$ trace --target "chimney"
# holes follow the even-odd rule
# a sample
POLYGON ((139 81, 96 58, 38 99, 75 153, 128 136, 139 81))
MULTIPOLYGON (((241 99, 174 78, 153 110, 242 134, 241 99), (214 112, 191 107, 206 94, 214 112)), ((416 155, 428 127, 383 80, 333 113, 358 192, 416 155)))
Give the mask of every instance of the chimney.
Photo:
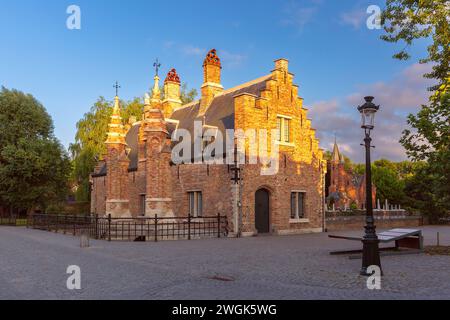
POLYGON ((201 92, 202 94, 200 102, 200 110, 199 114, 204 114, 211 103, 215 96, 223 91, 223 87, 221 84, 221 62, 219 57, 218 57, 215 49, 208 52, 203 64, 204 82, 201 88, 201 92))
POLYGON ((164 100, 162 103, 164 116, 166 119, 170 117, 175 110, 182 106, 182 102, 180 96, 180 79, 175 69, 171 69, 168 74, 164 82, 164 100))

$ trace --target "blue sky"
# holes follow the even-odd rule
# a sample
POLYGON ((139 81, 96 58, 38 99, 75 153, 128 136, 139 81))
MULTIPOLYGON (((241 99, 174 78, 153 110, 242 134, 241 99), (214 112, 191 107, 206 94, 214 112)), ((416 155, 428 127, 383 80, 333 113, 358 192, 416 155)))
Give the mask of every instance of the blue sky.
POLYGON ((404 151, 397 142, 409 112, 414 112, 426 98, 426 83, 420 76, 428 67, 415 64, 418 58, 424 56, 426 47, 425 40, 412 47, 413 60, 402 63, 391 58, 399 46, 380 41, 381 30, 370 30, 366 27, 367 7, 373 4, 383 5, 384 1, 334 1, 328 0, 278 1, 164 1, 48 0, 44 1, 0 0, 0 36, 3 45, 0 51, 0 85, 30 93, 43 103, 54 120, 56 135, 66 147, 73 141, 76 123, 100 95, 112 100, 114 93, 113 84, 117 79, 122 87, 120 94, 122 100, 144 95, 152 84, 154 59, 158 57, 162 64, 162 75, 175 66, 182 79, 190 87, 199 88, 202 81, 202 60, 209 49, 216 48, 223 62, 222 80, 224 87, 228 88, 264 75, 273 70, 273 60, 282 57, 290 59, 290 71, 296 75, 295 82, 300 85, 299 94, 304 98, 323 148, 330 148, 336 133, 343 152, 356 161, 362 161, 362 154, 359 145, 362 134, 358 128, 356 107, 364 95, 374 95, 382 107, 379 116, 380 124, 374 134, 377 147, 374 152, 375 158, 385 157, 395 160, 404 159, 404 151), (81 8, 81 30, 66 29, 67 7, 73 3, 81 8))

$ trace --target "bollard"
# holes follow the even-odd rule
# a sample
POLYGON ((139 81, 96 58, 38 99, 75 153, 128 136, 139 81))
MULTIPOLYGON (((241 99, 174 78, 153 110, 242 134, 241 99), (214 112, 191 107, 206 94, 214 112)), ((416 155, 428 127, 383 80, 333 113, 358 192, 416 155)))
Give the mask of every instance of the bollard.
POLYGON ((85 231, 87 230, 83 230, 81 233, 80 240, 80 246, 81 248, 85 248, 90 247, 89 234, 89 233, 85 231))

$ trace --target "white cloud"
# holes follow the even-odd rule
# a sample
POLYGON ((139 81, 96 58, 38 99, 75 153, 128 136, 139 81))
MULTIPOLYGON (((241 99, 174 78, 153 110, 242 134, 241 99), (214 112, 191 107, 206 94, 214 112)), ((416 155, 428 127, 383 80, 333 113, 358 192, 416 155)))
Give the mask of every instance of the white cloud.
POLYGON ((285 5, 283 12, 284 18, 280 21, 283 25, 296 27, 297 29, 301 31, 305 25, 311 22, 319 8, 319 5, 323 2, 315 0, 317 1, 306 1, 309 5, 304 5, 305 1, 303 1, 302 5, 296 2, 291 1, 285 5))
POLYGON ((240 54, 231 53, 225 50, 222 50, 218 52, 218 53, 220 57, 223 64, 228 67, 237 67, 241 65, 247 58, 247 56, 240 54))
POLYGON ((206 50, 202 48, 196 46, 190 45, 183 45, 181 49, 182 53, 193 56, 201 56, 206 55, 206 50))
POLYGON ((406 159, 405 151, 399 142, 403 130, 407 127, 406 119, 407 113, 416 113, 422 104, 427 102, 428 93, 426 89, 429 85, 429 81, 421 76, 428 71, 430 66, 414 64, 404 70, 390 81, 386 82, 378 82, 371 84, 359 86, 358 92, 352 93, 347 96, 326 101, 320 101, 313 103, 310 109, 310 116, 316 129, 323 148, 331 150, 334 142, 335 133, 342 151, 354 161, 363 162, 365 157, 361 145, 363 137, 357 106, 363 103, 365 95, 371 95, 375 97, 374 103, 382 105, 376 116, 376 126, 373 132, 374 146, 373 159, 386 158, 395 161, 406 159))
POLYGON ((353 10, 348 12, 344 12, 340 14, 340 22, 345 25, 349 25, 353 27, 355 29, 359 29, 361 26, 365 21, 367 17, 366 10, 362 9, 355 9, 353 10))

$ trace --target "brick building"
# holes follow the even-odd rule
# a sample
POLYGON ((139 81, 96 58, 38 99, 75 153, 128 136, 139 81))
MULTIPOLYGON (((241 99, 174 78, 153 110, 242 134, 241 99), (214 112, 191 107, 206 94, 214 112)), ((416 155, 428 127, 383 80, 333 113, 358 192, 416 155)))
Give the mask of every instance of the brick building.
MULTIPOLYGON (((252 235, 259 233, 290 234, 288 233, 322 232, 323 222, 326 163, 303 104, 303 99, 298 96, 298 86, 293 83, 294 75, 288 71, 288 60, 282 59, 276 60, 274 70, 262 77, 227 90, 221 84, 221 62, 215 50, 211 50, 204 59, 203 74, 204 79, 199 100, 182 106, 180 98, 180 78, 174 69, 169 72, 164 82, 164 94, 159 91, 159 77, 156 76, 151 98, 146 95, 142 119, 126 130, 122 122, 118 97, 116 97, 106 142, 107 150, 104 160, 99 162, 92 176, 92 195, 91 212, 100 215, 110 214, 114 217, 162 216, 167 217, 191 215, 199 219, 203 216, 215 216, 219 213, 227 215, 231 234, 252 235), (201 148, 206 149, 219 135, 226 136, 230 130, 241 130, 255 129, 259 133, 266 129, 268 133, 267 139, 274 142, 275 149, 269 141, 268 153, 278 148, 276 173, 267 175, 260 174, 268 167, 268 163, 250 162, 256 143, 247 139, 243 145, 239 145, 239 157, 245 152, 244 162, 235 166, 233 162, 213 163, 196 158, 196 152, 191 158, 194 162, 174 163, 172 155, 180 142, 173 140, 181 130, 194 134, 197 129, 195 123, 200 123, 201 148), (235 176, 235 168, 239 169, 240 179, 237 183, 231 179, 235 176), (212 139, 202 137, 207 132, 214 133, 212 139)), ((225 152, 213 151, 215 158, 229 159, 225 152)), ((231 140, 233 150, 238 148, 236 140, 231 140)), ((188 146, 195 152, 196 145, 188 146)))
MULTIPOLYGON (((360 175, 356 174, 350 169, 345 169, 344 156, 340 153, 336 140, 331 157, 327 164, 326 183, 326 192, 327 202, 330 208, 334 205, 334 209, 341 209, 343 210, 350 209, 353 204, 359 209, 365 208, 366 198, 366 188, 365 175, 360 175)), ((372 200, 375 204, 376 190, 374 185, 372 185, 372 200)))

